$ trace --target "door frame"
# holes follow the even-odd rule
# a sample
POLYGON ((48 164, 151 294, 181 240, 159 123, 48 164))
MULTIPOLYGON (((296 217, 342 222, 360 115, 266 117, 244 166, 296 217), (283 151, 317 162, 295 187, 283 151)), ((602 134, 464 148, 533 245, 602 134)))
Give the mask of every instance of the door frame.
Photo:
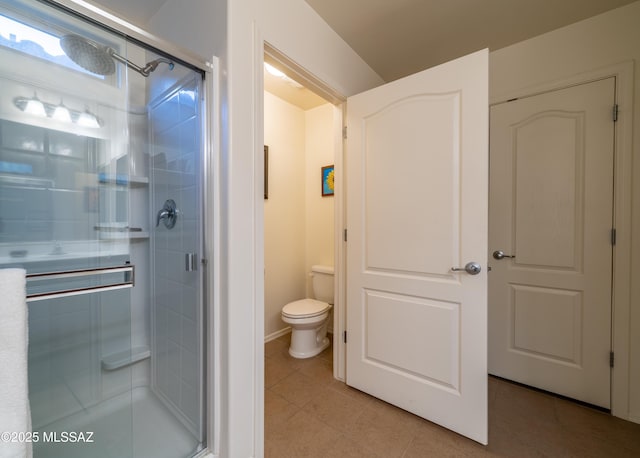
MULTIPOLYGON (((346 327, 346 261, 346 244, 344 238, 346 207, 346 194, 341 191, 345 189, 344 166, 344 150, 346 118, 346 97, 298 64, 265 40, 262 46, 263 63, 267 62, 288 75, 292 76, 306 88, 323 98, 333 105, 334 115, 333 133, 334 141, 334 169, 335 173, 334 218, 334 278, 335 282, 333 312, 333 374, 336 379, 344 381, 346 374, 346 345, 342 337, 346 327)), ((263 200, 257 205, 264 205, 263 200)), ((263 73, 258 72, 261 78, 263 73)))
POLYGON ((614 134, 614 162, 613 219, 616 230, 616 243, 613 247, 612 310, 611 349, 615 355, 615 364, 611 371, 611 414, 629 421, 629 391, 630 323, 631 257, 632 174, 633 93, 634 71, 633 61, 626 61, 569 77, 522 89, 495 97, 490 95, 489 102, 490 106, 518 98, 528 97, 612 77, 616 78, 615 99, 619 111, 614 134))

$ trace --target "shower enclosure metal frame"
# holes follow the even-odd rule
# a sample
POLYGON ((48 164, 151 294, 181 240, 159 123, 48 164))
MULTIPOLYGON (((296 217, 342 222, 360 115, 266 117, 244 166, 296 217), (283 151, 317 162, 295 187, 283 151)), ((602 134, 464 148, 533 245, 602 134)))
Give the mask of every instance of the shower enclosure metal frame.
POLYGON ((202 104, 203 108, 201 129, 202 135, 202 190, 203 252, 201 258, 203 282, 204 367, 205 375, 203 421, 206 440, 206 448, 195 456, 204 457, 217 451, 220 437, 219 388, 220 362, 216 352, 219 347, 219 333, 215 331, 215 326, 219 321, 218 311, 214 307, 216 291, 216 275, 218 266, 213 254, 219 247, 219 237, 214 224, 217 194, 215 191, 214 172, 217 168, 218 154, 218 143, 213 140, 218 137, 219 131, 216 115, 219 111, 219 66, 218 59, 213 55, 208 62, 186 50, 159 38, 128 22, 81 0, 40 0, 113 31, 162 55, 167 55, 204 73, 202 104))

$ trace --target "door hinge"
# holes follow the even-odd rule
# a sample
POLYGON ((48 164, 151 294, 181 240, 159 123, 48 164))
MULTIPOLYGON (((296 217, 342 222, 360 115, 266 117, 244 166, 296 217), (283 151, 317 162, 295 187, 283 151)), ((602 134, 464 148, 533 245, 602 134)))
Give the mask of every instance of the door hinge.
POLYGON ((617 232, 615 228, 612 228, 611 231, 611 245, 614 246, 616 245, 617 237, 617 232))
POLYGON ((343 231, 343 238, 344 242, 347 242, 347 231, 346 227, 343 231))
POLYGON ((615 104, 613 107, 612 114, 613 122, 617 122, 618 121, 618 117, 619 109, 618 104, 615 104))
POLYGON ((347 140, 347 126, 343 126, 342 133, 343 139, 347 140))
POLYGON ((614 353, 615 352, 611 351, 609 357, 609 364, 612 369, 614 366, 614 353))
POLYGON ((347 331, 345 331, 347 330, 343 331, 343 342, 346 343, 347 343, 347 331))

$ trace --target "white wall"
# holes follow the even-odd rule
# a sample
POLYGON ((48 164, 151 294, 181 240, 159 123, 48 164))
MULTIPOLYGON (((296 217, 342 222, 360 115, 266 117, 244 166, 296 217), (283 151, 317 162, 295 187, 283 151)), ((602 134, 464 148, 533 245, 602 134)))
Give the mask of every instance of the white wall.
MULTIPOLYGON (((334 144, 333 119, 335 107, 330 104, 325 104, 305 112, 306 142, 306 250, 306 272, 310 272, 312 265, 321 265, 334 266, 334 196, 321 196, 321 167, 334 164, 334 144)), ((306 287, 307 297, 313 297, 312 282, 311 276, 306 275, 306 287)))
POLYGON ((222 108, 221 186, 223 217, 226 222, 221 241, 223 277, 220 282, 226 293, 220 305, 225 308, 223 343, 226 347, 223 356, 228 361, 224 376, 228 384, 222 393, 227 402, 222 413, 224 425, 220 445, 220 456, 246 457, 263 455, 264 387, 263 256, 262 166, 261 161, 263 140, 262 103, 262 42, 266 41, 337 91, 347 96, 380 85, 382 81, 303 0, 234 0, 227 3, 227 58, 222 60, 223 81, 222 108))
POLYGON ((328 104, 306 111, 300 109, 265 91, 264 96, 264 132, 265 144, 269 146, 269 199, 264 201, 265 255, 265 303, 264 314, 266 339, 280 335, 289 328, 281 319, 281 308, 289 302, 307 297, 313 297, 311 278, 308 274, 313 264, 333 265, 334 249, 334 197, 321 197, 320 182, 321 167, 332 164, 334 160, 333 106, 328 104))
POLYGON ((191 0, 168 0, 145 26, 151 32, 208 60, 214 55, 220 58, 225 57, 226 30, 226 17, 227 9, 225 1, 191 0))
POLYGON ((614 339, 617 333, 630 331, 631 345, 627 363, 629 367, 629 379, 622 384, 629 386, 628 406, 613 405, 619 415, 640 422, 640 284, 637 280, 640 276, 640 208, 637 204, 640 200, 640 163, 637 159, 640 151, 640 72, 637 67, 640 60, 640 1, 578 23, 491 53, 490 58, 490 92, 492 100, 502 100, 520 94, 525 94, 531 88, 630 60, 635 63, 635 92, 633 106, 621 106, 620 116, 631 117, 635 111, 633 123, 633 138, 632 201, 632 233, 617 234, 631 240, 631 272, 617 272, 617 275, 631 275, 631 318, 628 329, 614 329, 614 339))
POLYGON ((306 243, 305 224, 305 111, 265 91, 264 96, 264 141, 269 147, 269 199, 264 201, 265 306, 264 310, 265 322, 265 336, 268 337, 288 327, 281 319, 281 310, 284 304, 305 297, 305 247, 306 243))

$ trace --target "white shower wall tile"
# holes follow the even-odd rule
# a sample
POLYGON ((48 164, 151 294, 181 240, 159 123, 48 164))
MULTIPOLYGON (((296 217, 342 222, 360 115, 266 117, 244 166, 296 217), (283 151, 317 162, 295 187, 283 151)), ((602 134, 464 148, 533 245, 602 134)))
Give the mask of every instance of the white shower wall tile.
MULTIPOLYGON (((145 239, 139 241, 135 241, 129 245, 131 256, 131 260, 135 265, 135 277, 136 287, 131 290, 131 347, 136 347, 149 346, 150 342, 150 314, 151 292, 150 283, 151 267, 148 261, 150 257, 149 245, 145 239)), ((150 214, 146 211, 141 211, 140 220, 148 224, 150 214)), ((147 196, 145 206, 137 208, 147 209, 149 200, 147 196)), ((147 225, 143 230, 149 230, 147 225)), ((149 381, 149 372, 147 375, 147 381, 149 381)), ((140 194, 148 194, 145 192, 140 194)))
POLYGON ((163 349, 166 355, 166 341, 168 338, 168 309, 167 305, 157 300, 156 305, 156 314, 155 329, 156 339, 158 347, 156 350, 159 354, 163 349))
POLYGON ((176 250, 180 250, 181 238, 179 233, 171 244, 172 249, 169 252, 170 261, 167 269, 169 278, 171 279, 173 288, 170 293, 173 301, 179 301, 180 297, 180 291, 182 287, 182 276, 185 266, 185 253, 181 251, 174 251, 174 246, 176 250))
POLYGON ((196 115, 196 111, 197 102, 196 95, 195 91, 186 89, 182 90, 178 93, 179 99, 179 110, 181 120, 186 120, 193 119, 196 115))
POLYGON ((180 120, 179 115, 179 97, 177 93, 175 95, 152 107, 153 113, 153 127, 159 132, 165 131, 178 124, 180 120))
POLYGON ((185 317, 182 317, 182 345, 183 349, 196 355, 198 351, 198 331, 196 322, 185 317))
POLYGON ((135 363, 132 367, 131 365, 132 375, 132 383, 133 387, 149 387, 150 383, 149 377, 150 371, 150 363, 148 359, 135 363))
POLYGON ((188 384, 193 387, 197 386, 198 362, 195 356, 195 352, 188 351, 183 349, 181 356, 180 366, 180 373, 182 374, 182 378, 183 382, 188 384))
POLYGON ((156 297, 152 319, 154 388, 157 394, 196 432, 199 428, 202 400, 199 392, 196 388, 201 370, 201 350, 198 344, 201 337, 200 293, 199 272, 187 272, 185 268, 185 254, 190 253, 198 254, 200 222, 198 189, 199 139, 199 122, 196 116, 197 98, 197 82, 193 79, 185 89, 170 94, 150 106, 149 114, 150 118, 152 154, 151 166, 152 184, 151 190, 152 208, 160 209, 166 199, 173 199, 180 213, 175 227, 169 230, 162 224, 152 231, 152 252, 155 284, 154 289, 156 297))
POLYGON ((185 286, 182 290, 182 316, 189 319, 196 321, 197 319, 198 291, 194 287, 185 286))
MULTIPOLYGON (((197 131, 196 120, 193 116, 192 118, 186 120, 179 126, 180 138, 180 145, 181 151, 187 155, 187 160, 197 149, 197 137, 196 135, 197 131)), ((188 172, 191 170, 183 169, 184 172, 188 172)))
POLYGON ((183 210, 186 220, 192 221, 196 218, 198 213, 197 211, 198 207, 197 206, 198 202, 197 202, 195 194, 194 189, 183 189, 180 193, 181 199, 184 203, 183 206, 183 210))
POLYGON ((198 393, 194 386, 187 383, 183 381, 181 388, 182 393, 180 407, 182 412, 184 412, 189 419, 194 419, 198 418, 199 412, 199 407, 200 407, 197 403, 197 399, 199 398, 198 393))
POLYGON ((180 379, 178 373, 168 372, 167 390, 167 394, 169 399, 173 404, 175 406, 179 408, 180 404, 180 379))
POLYGON ((179 343, 175 341, 170 339, 168 342, 167 367, 169 376, 179 378, 181 369, 181 351, 179 343))
POLYGON ((155 274, 152 278, 156 279, 156 290, 157 296, 165 296, 169 291, 169 285, 167 281, 170 279, 169 274, 168 267, 170 263, 170 256, 167 249, 168 243, 167 239, 163 237, 162 242, 167 242, 156 244, 154 251, 155 257, 154 267, 155 269, 155 274))
MULTIPOLYGON (((182 293, 182 287, 181 283, 171 280, 167 280, 167 284, 169 287, 169 289, 165 297, 166 297, 168 308, 178 316, 180 316, 182 309, 181 305, 182 293)), ((171 278, 176 278, 176 276, 172 276, 171 278)))
POLYGON ((184 221, 185 231, 182 236, 181 245, 183 253, 193 252, 197 251, 198 242, 197 229, 197 221, 189 221, 184 221))
MULTIPOLYGON (((174 312, 175 311, 170 310, 167 315, 168 321, 168 337, 170 341, 179 346, 182 342, 182 337, 181 328, 178 324, 181 322, 181 318, 179 314, 174 312)), ((172 368, 173 370, 178 371, 178 366, 172 368)), ((179 351, 178 354, 176 357, 179 357, 179 351)))
POLYGON ((168 192, 173 196, 175 196, 177 191, 180 189, 182 181, 182 172, 179 170, 170 170, 167 172, 167 176, 168 192))

